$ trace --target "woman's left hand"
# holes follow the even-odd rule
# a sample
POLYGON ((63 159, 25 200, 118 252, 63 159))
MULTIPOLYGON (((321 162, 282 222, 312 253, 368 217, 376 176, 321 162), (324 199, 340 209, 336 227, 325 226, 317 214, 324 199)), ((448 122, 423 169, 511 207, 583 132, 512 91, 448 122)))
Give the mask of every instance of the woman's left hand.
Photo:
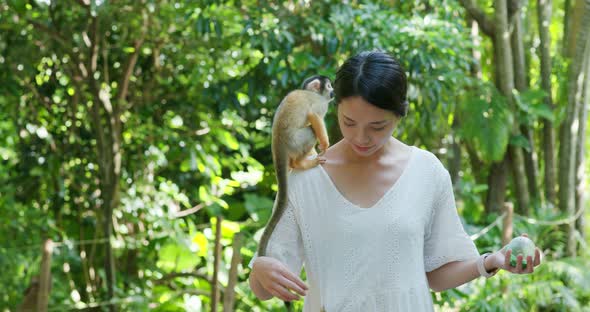
MULTIPOLYGON (((527 257, 526 261, 526 265, 523 269, 522 263, 524 259, 522 255, 517 255, 517 260, 516 267, 511 266, 510 262, 512 250, 508 250, 507 251, 505 247, 495 253, 489 257, 492 257, 492 267, 503 269, 510 272, 516 274, 529 274, 534 272, 534 268, 540 265, 542 256, 541 251, 537 248, 535 248, 535 256, 533 260, 531 256, 527 257)), ((525 237, 529 237, 526 233, 521 235, 525 237)))

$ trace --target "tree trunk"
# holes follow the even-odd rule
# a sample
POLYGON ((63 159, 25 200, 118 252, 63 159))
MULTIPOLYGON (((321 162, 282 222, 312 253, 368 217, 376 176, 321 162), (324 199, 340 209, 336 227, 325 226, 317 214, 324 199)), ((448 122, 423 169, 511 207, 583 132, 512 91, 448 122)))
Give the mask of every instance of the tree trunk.
MULTIPOLYGON (((586 68, 589 60, 585 53, 590 53, 589 49, 590 41, 590 0, 586 3, 582 0, 578 0, 576 4, 576 10, 573 14, 584 18, 579 22, 573 21, 572 25, 580 24, 574 50, 574 56, 569 69, 568 96, 568 100, 565 119, 560 129, 559 170, 559 207, 561 211, 566 212, 571 216, 575 211, 575 179, 576 149, 581 120, 579 119, 582 106, 586 68)), ((568 241, 567 251, 568 255, 572 257, 576 255, 575 221, 569 224, 567 229, 568 241)))
MULTIPOLYGON (((495 0, 495 10, 493 19, 477 6, 475 0, 460 0, 461 5, 466 9, 470 17, 477 21, 483 32, 492 38, 494 42, 493 47, 494 51, 495 75, 494 80, 499 90, 506 98, 509 104, 510 109, 514 110, 512 91, 514 87, 513 71, 507 5, 506 0, 495 0)), ((522 154, 519 148, 512 148, 509 146, 508 151, 502 161, 492 164, 488 178, 488 182, 489 188, 486 200, 486 212, 499 212, 504 203, 506 182, 507 177, 505 171, 508 167, 508 160, 513 162, 512 166, 513 170, 518 203, 521 211, 528 209, 528 194, 526 184, 523 160, 522 154)), ((511 127, 511 135, 518 135, 520 130, 516 121, 511 127)))
MULTIPOLYGON (((88 83, 92 96, 91 116, 94 130, 97 135, 96 151, 98 158, 100 177, 99 185, 102 202, 103 234, 108 239, 104 245, 105 250, 104 265, 107 287, 108 300, 112 300, 114 296, 114 289, 116 284, 115 273, 115 263, 111 245, 113 209, 118 206, 119 175, 121 163, 120 154, 120 140, 121 134, 116 126, 117 120, 121 121, 117 108, 112 106, 110 95, 102 89, 94 75, 97 69, 97 62, 100 43, 98 17, 91 18, 90 33, 91 41, 87 67, 90 72, 87 77, 88 83)), ((116 306, 112 304, 107 306, 110 312, 116 311, 116 306)))
MULTIPOLYGON (((545 104, 553 111, 554 107, 552 97, 551 72, 552 74, 551 56, 550 52, 551 40, 549 29, 552 13, 552 2, 548 0, 537 0, 538 25, 540 37, 540 48, 541 82, 542 89, 547 93, 545 100, 545 104)), ((554 126, 552 121, 545 119, 543 121, 543 152, 545 168, 544 173, 545 198, 547 204, 551 207, 555 207, 556 203, 556 180, 555 139, 554 126)))
POLYGON ((465 148, 467 152, 469 158, 470 166, 472 169, 472 173, 475 179, 477 184, 486 184, 489 179, 488 173, 485 169, 486 165, 478 156, 474 148, 470 144, 465 144, 465 148))
MULTIPOLYGON (((120 168, 120 157, 116 157, 120 152, 117 148, 119 144, 114 141, 117 134, 111 133, 105 133, 103 129, 99 130, 99 128, 110 128, 110 132, 114 130, 107 117, 105 123, 111 126, 104 126, 102 115, 98 106, 102 104, 99 99, 95 95, 95 101, 92 106, 92 112, 95 130, 100 138, 97 142, 97 153, 99 161, 100 177, 100 188, 101 192, 103 216, 103 228, 104 236, 109 239, 105 244, 105 254, 104 265, 107 284, 108 299, 114 298, 114 288, 116 283, 115 276, 115 264, 110 239, 112 235, 112 227, 113 209, 118 206, 119 172, 114 168, 120 168)), ((109 306, 110 311, 115 311, 115 307, 112 305, 109 306)))
POLYGON ((569 0, 565 0, 564 3, 564 11, 563 26, 562 53, 564 56, 568 56, 567 53, 569 43, 570 33, 569 28, 570 30, 571 14, 571 1, 569 0))
MULTIPOLYGON (((587 47, 585 58, 586 58, 586 69, 583 97, 580 112, 580 129, 578 136, 576 151, 577 156, 576 161, 576 182, 575 209, 576 213, 585 207, 586 201, 586 179, 585 170, 586 164, 585 153, 586 135, 588 120, 588 111, 590 103, 590 47, 587 47)), ((585 224, 585 213, 582 212, 576 222, 576 228, 580 235, 583 241, 586 241, 585 224)))
MULTIPOLYGON (((494 37, 494 43, 496 54, 496 65, 498 76, 496 79, 500 91, 505 96, 511 110, 515 111, 512 92, 514 88, 514 80, 512 56, 508 20, 507 4, 505 0, 495 0, 495 27, 496 33, 494 37)), ((520 148, 509 145, 508 152, 504 157, 510 159, 519 211, 526 213, 529 206, 528 191, 527 191, 522 153, 520 148)), ((515 120, 513 125, 511 125, 512 130, 511 133, 513 136, 519 134, 518 122, 515 120)), ((494 206, 500 207, 503 203, 494 203, 494 206)))
POLYGON ((565 48, 564 52, 564 56, 568 58, 573 58, 575 55, 576 47, 578 42, 579 32, 583 30, 581 27, 582 18, 584 14, 584 0, 576 0, 573 7, 570 5, 569 11, 566 6, 566 14, 568 14, 568 20, 564 21, 568 27, 567 34, 566 32, 567 37, 564 37, 565 43, 564 41, 565 48))
POLYGON ((487 195, 485 208, 486 214, 495 213, 500 213, 504 204, 505 200, 505 193, 507 180, 508 162, 507 158, 500 161, 493 164, 490 169, 490 173, 488 177, 488 185, 489 187, 487 195))
MULTIPOLYGON (((477 50, 480 45, 479 36, 479 28, 477 22, 468 16, 466 23, 471 26, 471 39, 473 43, 472 56, 473 54, 473 61, 470 65, 470 72, 473 77, 480 79, 482 78, 481 65, 480 66, 481 57, 481 53, 477 50)), ((462 155, 461 141, 458 140, 456 136, 453 136, 449 166, 449 172, 454 186, 458 182, 461 165, 462 155)), ((477 154, 471 146, 467 143, 464 144, 468 152, 473 174, 477 184, 481 184, 486 181, 481 178, 481 174, 478 174, 477 170, 483 167, 481 160, 479 160, 477 154)), ((461 122, 458 117, 458 111, 455 110, 452 128, 455 134, 460 127, 461 122)))
MULTIPOLYGON (((514 72, 514 78, 515 88, 521 93, 529 89, 529 83, 527 79, 527 70, 523 37, 522 16, 519 12, 516 12, 514 18, 514 29, 511 38, 514 72)), ((519 127, 522 133, 529 143, 530 147, 530 151, 519 148, 522 152, 524 159, 524 167, 526 174, 526 180, 522 177, 523 182, 526 182, 528 194, 535 199, 539 199, 538 184, 538 167, 533 134, 528 125, 524 124, 519 127)), ((529 198, 522 198, 518 201, 526 203, 525 210, 528 210, 529 198)), ((522 192, 522 196, 527 196, 526 192, 522 192)))

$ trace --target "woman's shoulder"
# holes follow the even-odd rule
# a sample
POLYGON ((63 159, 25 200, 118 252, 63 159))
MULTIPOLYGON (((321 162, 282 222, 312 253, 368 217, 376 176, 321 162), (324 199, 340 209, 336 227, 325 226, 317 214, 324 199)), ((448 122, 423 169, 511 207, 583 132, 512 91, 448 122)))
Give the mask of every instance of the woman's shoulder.
POLYGON ((413 146, 414 150, 414 152, 417 152, 420 156, 421 157, 423 162, 435 167, 438 167, 438 169, 444 169, 444 166, 440 159, 432 152, 426 149, 417 146, 413 146))
POLYGON ((295 169, 291 171, 288 177, 288 190, 289 196, 293 201, 293 202, 301 204, 302 201, 309 200, 319 195, 316 194, 322 194, 327 190, 326 185, 323 181, 323 176, 322 169, 319 164, 318 166, 304 170, 295 169))
POLYGON ((320 166, 320 165, 304 170, 302 169, 292 169, 289 175, 291 180, 296 181, 303 181, 311 179, 315 177, 319 174, 320 166))
POLYGON ((436 175, 444 175, 446 171, 448 173, 447 169, 437 155, 430 151, 426 149, 415 146, 413 146, 414 152, 418 155, 415 155, 420 165, 425 169, 436 175))
POLYGON ((303 170, 299 169, 293 169, 289 174, 288 180, 289 186, 295 189, 299 189, 304 186, 308 186, 312 184, 316 181, 321 177, 322 172, 320 171, 323 169, 319 165, 312 168, 303 170))

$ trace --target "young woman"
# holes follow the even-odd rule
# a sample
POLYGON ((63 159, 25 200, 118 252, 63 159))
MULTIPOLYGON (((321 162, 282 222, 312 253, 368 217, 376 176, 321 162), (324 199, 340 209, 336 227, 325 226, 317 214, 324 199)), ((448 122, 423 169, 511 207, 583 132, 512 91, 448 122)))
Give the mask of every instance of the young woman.
POLYGON ((498 251, 481 255, 461 225, 457 212, 450 176, 438 158, 430 152, 404 143, 393 137, 393 131, 407 111, 406 89, 407 83, 404 70, 394 58, 384 52, 363 52, 347 60, 338 70, 334 85, 339 125, 344 138, 326 150, 324 164, 305 171, 293 171, 289 178, 289 206, 269 242, 268 257, 254 257, 251 263, 250 286, 258 299, 267 300, 274 296, 286 301, 296 300, 305 295, 304 311, 317 312, 323 308, 327 311, 434 311, 429 289, 440 291, 459 286, 481 276, 490 277, 500 269, 519 274, 531 273, 540 262, 540 250, 536 250, 535 259, 528 258, 526 270, 521 267, 522 255, 515 268, 509 265, 510 252, 498 251), (309 286, 298 277, 304 262, 309 286))

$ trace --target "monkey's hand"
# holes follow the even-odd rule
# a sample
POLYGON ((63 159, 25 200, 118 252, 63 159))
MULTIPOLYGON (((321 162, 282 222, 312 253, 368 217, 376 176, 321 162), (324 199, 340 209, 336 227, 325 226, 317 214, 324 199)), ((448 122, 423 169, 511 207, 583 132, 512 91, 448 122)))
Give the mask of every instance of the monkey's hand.
POLYGON ((319 147, 320 151, 319 155, 322 156, 324 155, 326 151, 329 147, 329 142, 327 141, 323 141, 325 142, 320 142, 319 147))

